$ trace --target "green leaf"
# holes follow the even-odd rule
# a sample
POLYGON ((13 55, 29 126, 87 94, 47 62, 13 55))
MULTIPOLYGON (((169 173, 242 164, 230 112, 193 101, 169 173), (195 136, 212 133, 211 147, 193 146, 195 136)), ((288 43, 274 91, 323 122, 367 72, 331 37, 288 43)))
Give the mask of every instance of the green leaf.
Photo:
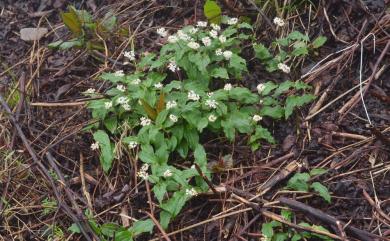
POLYGON ((311 170, 309 174, 311 175, 309 176, 314 176, 321 175, 327 172, 327 170, 325 169, 319 168, 315 168, 311 170))
POLYGON ((264 89, 262 90, 261 95, 265 96, 269 94, 270 92, 278 87, 278 85, 277 85, 271 81, 269 81, 263 84, 264 85, 264 89))
POLYGON ((260 43, 261 44, 255 44, 254 43, 253 48, 255 52, 255 56, 261 60, 267 60, 271 58, 272 58, 272 56, 269 51, 264 45, 260 43))
POLYGON ((226 69, 222 67, 218 67, 220 68, 216 68, 211 71, 211 76, 216 78, 229 79, 229 77, 228 73, 226 69))
POLYGON ((311 188, 312 188, 317 192, 318 192, 321 197, 325 199, 328 203, 331 203, 331 197, 328 190, 325 186, 318 182, 315 182, 311 184, 311 188))
POLYGON ((160 213, 160 223, 163 229, 167 229, 170 221, 172 219, 172 215, 168 212, 163 210, 160 213))
POLYGON ((147 233, 145 232, 151 233, 153 230, 154 224, 152 220, 150 219, 146 219, 148 220, 144 220, 136 221, 130 229, 129 227, 129 231, 133 233, 134 236, 136 236, 142 233, 147 233))
POLYGON ((103 130, 99 130, 93 134, 94 140, 98 142, 99 144, 100 149, 101 153, 100 160, 102 167, 105 172, 108 172, 112 165, 112 162, 114 158, 114 154, 113 151, 109 137, 106 132, 102 131, 103 130))
POLYGON ((232 99, 236 100, 241 103, 244 104, 254 104, 258 102, 259 100, 259 96, 256 94, 252 93, 249 89, 242 87, 235 87, 237 88, 232 88, 229 92, 229 97, 232 99))
POLYGON ((164 92, 161 92, 159 98, 158 102, 156 104, 156 108, 157 114, 161 112, 163 109, 164 111, 165 105, 165 96, 164 92))
POLYGON ((143 68, 144 67, 152 65, 152 63, 155 61, 153 60, 156 56, 156 54, 152 53, 150 53, 148 54, 142 58, 140 62, 139 63, 139 67, 143 68))
POLYGON ((285 111, 285 119, 289 119, 288 118, 296 107, 300 107, 308 103, 309 103, 316 98, 314 95, 308 94, 303 94, 305 95, 297 96, 293 95, 288 97, 286 100, 285 111))
POLYGON ((187 200, 187 196, 184 191, 178 191, 173 194, 173 195, 168 201, 162 204, 161 203, 161 208, 166 211, 168 212, 174 217, 179 213, 184 206, 187 200))
POLYGON ((246 60, 242 58, 238 55, 233 53, 230 59, 229 66, 232 68, 236 69, 236 70, 241 72, 242 71, 247 71, 246 62, 246 60))
POLYGON ((284 208, 281 212, 281 216, 286 220, 291 222, 292 218, 292 214, 293 215, 291 211, 289 210, 284 210, 284 208))
POLYGON ((306 46, 304 47, 295 48, 291 53, 292 55, 297 57, 302 56, 304 56, 308 54, 309 52, 307 47, 306 46))
POLYGON ((71 9, 69 9, 69 12, 61 13, 60 14, 62 20, 65 26, 76 36, 80 36, 82 32, 82 27, 81 22, 80 22, 76 12, 71 9))
POLYGON ((270 221, 272 222, 264 223, 263 222, 262 227, 261 231, 263 235, 268 239, 266 240, 270 240, 272 239, 274 235, 274 231, 273 228, 281 226, 281 223, 277 221, 270 221))
POLYGON ((115 116, 111 116, 109 117, 104 119, 104 124, 107 129, 112 133, 114 133, 117 128, 117 117, 115 116))
POLYGON ((201 168, 206 166, 207 164, 207 159, 205 150, 203 146, 199 144, 198 144, 194 152, 194 155, 195 163, 197 163, 201 168))
POLYGON ((81 233, 81 231, 78 225, 74 223, 67 229, 73 233, 79 233, 77 234, 81 233))
POLYGON ((164 196, 167 190, 166 191, 167 185, 165 182, 158 182, 155 186, 154 184, 153 191, 156 197, 160 204, 161 203, 162 203, 164 196))
POLYGON ((300 235, 296 233, 295 233, 291 239, 291 241, 298 241, 302 239, 301 235, 300 235))
POLYGON ((310 40, 308 36, 306 34, 302 34, 302 33, 298 31, 294 31, 292 32, 288 35, 288 39, 293 40, 299 40, 297 41, 301 40, 308 41, 310 40))
POLYGON ((250 24, 246 22, 243 22, 238 24, 238 28, 242 28, 249 29, 253 30, 253 26, 250 24))
POLYGON ((306 193, 309 189, 309 186, 307 182, 309 181, 310 177, 311 176, 307 173, 297 173, 291 178, 290 178, 287 184, 287 188, 298 191, 306 191, 306 193))
POLYGON ((133 236, 131 232, 127 230, 123 230, 125 231, 120 231, 115 234, 115 241, 133 241, 133 236))
POLYGON ((79 39, 73 39, 69 41, 66 41, 60 40, 49 44, 48 47, 54 49, 59 49, 63 50, 68 49, 74 47, 82 47, 83 45, 81 40, 79 39))
POLYGON ((267 116, 271 117, 275 119, 279 119, 283 117, 284 115, 284 109, 279 105, 273 107, 267 106, 265 106, 261 108, 260 113, 261 116, 267 116))
POLYGON ((314 49, 319 48, 324 45, 327 40, 328 39, 324 36, 320 36, 318 37, 313 41, 311 45, 314 49))
POLYGON ((288 234, 286 233, 276 233, 274 236, 273 241, 283 241, 288 240, 288 234))
POLYGON ((106 13, 101 23, 101 24, 105 30, 109 31, 113 31, 115 27, 117 19, 110 10, 109 12, 106 13))
POLYGON ((118 224, 110 223, 106 223, 102 225, 101 224, 100 230, 101 228, 101 233, 106 236, 111 238, 114 237, 115 232, 119 229, 119 225, 118 224))
POLYGON ((204 5, 204 14, 211 23, 220 24, 221 22, 221 12, 222 12, 220 7, 215 1, 207 0, 205 4, 204 5))

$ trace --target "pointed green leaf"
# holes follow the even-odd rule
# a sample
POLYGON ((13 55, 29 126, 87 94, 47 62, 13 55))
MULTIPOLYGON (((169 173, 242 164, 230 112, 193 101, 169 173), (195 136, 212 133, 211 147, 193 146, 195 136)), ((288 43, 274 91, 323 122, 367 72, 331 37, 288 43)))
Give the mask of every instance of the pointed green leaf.
POLYGON ((311 188, 313 188, 317 193, 329 203, 331 202, 331 197, 328 190, 325 186, 318 182, 315 182, 311 184, 311 188))

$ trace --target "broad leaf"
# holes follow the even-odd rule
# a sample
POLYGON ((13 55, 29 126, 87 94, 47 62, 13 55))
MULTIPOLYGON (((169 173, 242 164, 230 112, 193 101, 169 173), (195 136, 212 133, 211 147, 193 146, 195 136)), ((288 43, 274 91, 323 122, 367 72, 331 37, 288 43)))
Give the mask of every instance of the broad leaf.
POLYGON ((292 189, 298 191, 306 191, 306 193, 309 189, 309 186, 307 182, 309 181, 310 177, 311 176, 307 173, 297 173, 288 181, 287 186, 287 188, 292 189))
POLYGON ((68 10, 70 10, 69 12, 61 13, 60 14, 62 20, 66 27, 76 36, 80 36, 82 32, 82 26, 80 21, 78 17, 76 12, 71 9, 68 10))
POLYGON ((99 144, 100 149, 101 153, 100 157, 100 161, 104 171, 108 172, 112 165, 112 162, 114 158, 114 154, 113 151, 109 137, 106 132, 102 131, 103 130, 99 130, 93 134, 94 140, 98 142, 99 144))
POLYGON ((317 193, 329 203, 331 202, 331 197, 328 190, 325 186, 318 182, 315 182, 311 184, 311 188, 313 188, 317 193))
POLYGON ((316 48, 320 48, 322 46, 326 43, 327 39, 325 36, 320 36, 318 37, 313 41, 311 45, 312 45, 312 47, 316 49, 316 48))
POLYGON ((221 22, 221 12, 222 12, 220 7, 216 2, 211 0, 207 0, 205 4, 204 5, 204 13, 207 18, 211 23, 220 24, 221 22))

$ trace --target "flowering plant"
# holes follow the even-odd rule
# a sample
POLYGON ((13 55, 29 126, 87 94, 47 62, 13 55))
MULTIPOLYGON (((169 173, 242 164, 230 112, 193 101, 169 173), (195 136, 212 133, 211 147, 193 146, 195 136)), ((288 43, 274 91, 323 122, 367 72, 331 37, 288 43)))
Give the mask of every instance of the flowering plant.
POLYGON ((103 96, 91 90, 84 92, 88 95, 101 98, 90 101, 88 106, 92 111, 92 116, 99 121, 94 127, 98 129, 93 135, 96 142, 90 147, 101 152, 100 158, 103 169, 107 172, 111 167, 115 155, 124 151, 133 154, 137 153, 143 164, 137 174, 140 178, 154 185, 152 189, 161 209, 160 220, 162 227, 167 228, 170 220, 176 216, 191 197, 209 189, 204 177, 211 178, 211 172, 207 169, 207 154, 200 140, 201 135, 206 133, 225 136, 228 140, 233 141, 237 133, 248 135, 248 143, 254 150, 259 148, 262 140, 275 144, 274 139, 269 131, 260 124, 264 116, 276 119, 289 116, 295 107, 301 106, 313 99, 312 95, 290 95, 290 104, 282 104, 286 99, 281 95, 293 88, 296 92, 305 90, 310 87, 301 82, 288 81, 279 85, 272 82, 259 83, 256 90, 252 91, 242 85, 239 81, 247 70, 246 60, 240 56, 243 42, 253 38, 251 24, 239 23, 236 18, 222 17, 222 26, 213 24, 209 26, 207 22, 199 22, 194 26, 187 26, 171 35, 163 28, 157 29, 157 34, 167 41, 158 54, 150 53, 137 61, 133 51, 130 56, 136 68, 132 74, 126 74, 122 71, 101 74, 101 78, 114 84, 103 96), (178 156, 191 161, 180 163, 178 156), (113 145, 114 136, 120 145, 113 145))

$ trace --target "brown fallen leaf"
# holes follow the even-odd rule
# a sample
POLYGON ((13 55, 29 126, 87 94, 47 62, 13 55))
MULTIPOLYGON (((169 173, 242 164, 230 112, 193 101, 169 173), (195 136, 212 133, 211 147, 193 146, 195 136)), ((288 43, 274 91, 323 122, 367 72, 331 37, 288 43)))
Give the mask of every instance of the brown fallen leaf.
POLYGON ((48 29, 46 28, 24 28, 20 30, 20 36, 22 40, 27 41, 36 41, 40 39, 46 34, 48 33, 48 29))

